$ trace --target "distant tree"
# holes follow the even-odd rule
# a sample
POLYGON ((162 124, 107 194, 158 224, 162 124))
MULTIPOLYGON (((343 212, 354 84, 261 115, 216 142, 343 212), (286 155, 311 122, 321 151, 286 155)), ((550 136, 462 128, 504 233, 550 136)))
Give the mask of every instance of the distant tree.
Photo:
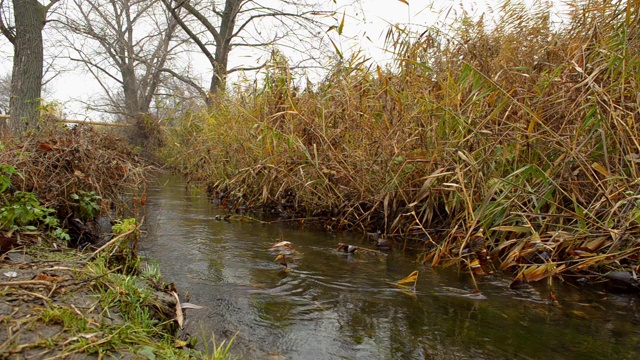
POLYGON ((0 31, 13 45, 14 51, 11 87, 10 112, 10 130, 15 136, 20 136, 28 129, 36 127, 39 116, 39 109, 42 87, 44 55, 42 32, 46 23, 46 18, 49 11, 59 0, 51 0, 45 5, 36 0, 12 0, 13 24, 11 26, 9 13, 11 9, 4 0, 0 0, 0 8, 2 12, 0 16, 0 31))
MULTIPOLYGON (((9 73, 4 75, 0 76, 0 112, 3 114, 8 114, 9 110, 9 105, 11 90, 10 91, 11 83, 11 77, 9 73)), ((2 120, 0 120, 0 124, 3 124, 5 122, 2 120)))
POLYGON ((131 119, 143 114, 149 113, 159 89, 167 76, 183 78, 185 82, 192 81, 176 71, 167 68, 177 47, 182 43, 176 40, 177 21, 171 16, 159 1, 146 0, 73 0, 73 8, 66 20, 68 28, 78 36, 67 36, 72 60, 83 64, 88 72, 97 80, 106 95, 108 102, 102 110, 125 116, 131 119))
POLYGON ((265 64, 245 64, 229 69, 229 57, 232 50, 241 48, 260 49, 268 51, 275 45, 288 46, 293 50, 304 53, 322 41, 322 35, 326 29, 322 19, 333 14, 329 11, 321 11, 323 1, 302 0, 296 1, 280 0, 162 0, 166 7, 177 21, 180 26, 193 41, 212 67, 212 74, 208 91, 208 103, 212 105, 212 98, 224 86, 227 76, 234 71, 261 69, 265 64))

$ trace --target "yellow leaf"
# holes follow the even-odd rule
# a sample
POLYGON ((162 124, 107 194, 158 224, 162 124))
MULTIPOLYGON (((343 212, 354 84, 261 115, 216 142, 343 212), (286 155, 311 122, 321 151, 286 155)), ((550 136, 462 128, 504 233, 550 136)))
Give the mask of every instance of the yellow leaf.
POLYGON ((504 270, 512 266, 517 265, 517 261, 520 257, 520 252, 516 249, 512 251, 511 251, 507 257, 502 263, 499 267, 500 270, 504 270))
POLYGON ((399 285, 407 283, 414 283, 414 285, 417 281, 419 272, 417 271, 413 271, 410 275, 403 279, 398 281, 396 284, 399 285))
POLYGON ((600 249, 604 246, 606 245, 606 246, 610 245, 611 241, 607 242, 608 238, 606 237, 600 237, 587 242, 582 245, 592 251, 596 251, 600 249))
POLYGON ((528 282, 535 282, 554 275, 556 273, 555 264, 541 264, 539 265, 532 265, 525 268, 518 276, 519 279, 524 280, 528 282))
POLYGON ((598 162, 594 162, 591 166, 592 168, 606 177, 610 177, 610 173, 608 172, 606 168, 599 163, 598 162))

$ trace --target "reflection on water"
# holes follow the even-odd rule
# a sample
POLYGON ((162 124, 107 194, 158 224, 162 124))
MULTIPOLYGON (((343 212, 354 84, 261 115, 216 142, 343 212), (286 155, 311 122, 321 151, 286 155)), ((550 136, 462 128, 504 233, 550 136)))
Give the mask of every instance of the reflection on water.
POLYGON ((331 359, 398 359, 501 358, 570 359, 635 358, 640 351, 640 318, 636 309, 638 298, 634 296, 603 295, 589 289, 575 289, 561 285, 555 288, 562 306, 551 307, 543 303, 547 296, 544 286, 512 290, 508 289, 508 279, 495 275, 479 279, 479 285, 486 299, 474 299, 467 296, 474 287, 467 275, 448 269, 433 269, 416 264, 409 255, 392 252, 385 256, 340 253, 333 250, 338 242, 368 246, 367 240, 358 235, 331 235, 326 233, 253 223, 215 221, 216 209, 208 204, 204 195, 192 195, 176 178, 166 177, 153 187, 148 196, 147 211, 148 236, 142 245, 143 254, 159 262, 165 281, 174 282, 182 292, 190 292, 190 302, 205 306, 204 310, 188 310, 188 332, 210 338, 213 333, 219 341, 238 334, 233 350, 242 358, 331 359), (281 238, 292 242, 300 254, 285 273, 267 249, 281 238), (417 294, 404 294, 391 284, 417 269, 421 271, 417 294))

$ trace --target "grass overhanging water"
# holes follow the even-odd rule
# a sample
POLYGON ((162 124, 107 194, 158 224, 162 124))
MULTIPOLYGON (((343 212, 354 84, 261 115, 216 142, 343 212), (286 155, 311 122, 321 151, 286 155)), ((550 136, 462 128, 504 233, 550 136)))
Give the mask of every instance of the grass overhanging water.
POLYGON ((231 210, 258 209, 278 212, 281 216, 314 219, 328 230, 380 231, 398 242, 422 246, 421 262, 435 266, 458 264, 475 275, 499 269, 513 272, 517 282, 576 276, 597 282, 611 271, 637 272, 640 247, 637 238, 640 229, 639 142, 640 13, 637 2, 583 0, 570 2, 565 24, 551 24, 549 5, 542 3, 530 10, 514 2, 504 2, 493 26, 463 13, 447 29, 432 27, 418 33, 397 25, 387 32, 387 50, 394 55, 395 63, 388 67, 377 66, 358 53, 337 60, 323 81, 302 88, 281 53, 274 52, 262 84, 231 91, 207 111, 194 110, 175 118, 166 135, 165 160, 192 180, 208 182, 210 192, 231 210))

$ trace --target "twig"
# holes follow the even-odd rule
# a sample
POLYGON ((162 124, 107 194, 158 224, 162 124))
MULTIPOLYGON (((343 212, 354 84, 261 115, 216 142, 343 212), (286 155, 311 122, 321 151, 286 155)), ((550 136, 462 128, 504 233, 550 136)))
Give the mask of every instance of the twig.
POLYGON ((22 281, 4 282, 0 282, 0 286, 11 286, 30 285, 45 285, 50 286, 55 285, 55 283, 41 280, 30 280, 26 281, 22 281))
POLYGON ((139 230, 140 227, 144 221, 144 216, 137 226, 126 232, 117 236, 92 253, 90 256, 88 256, 86 260, 89 260, 96 256, 98 253, 116 243, 127 236, 139 230))

